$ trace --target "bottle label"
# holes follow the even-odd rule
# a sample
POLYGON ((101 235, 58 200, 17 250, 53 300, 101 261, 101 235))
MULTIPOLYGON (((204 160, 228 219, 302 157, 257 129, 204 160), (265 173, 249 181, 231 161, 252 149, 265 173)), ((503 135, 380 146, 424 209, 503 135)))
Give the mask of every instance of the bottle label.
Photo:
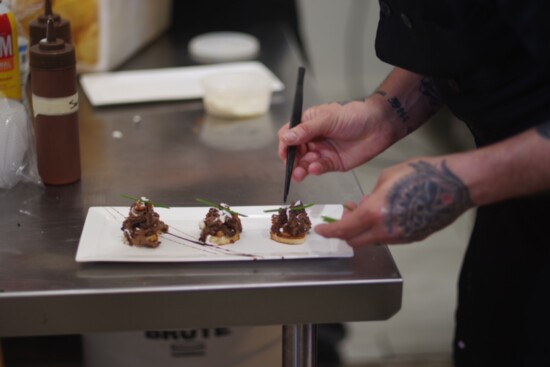
POLYGON ((70 96, 58 98, 47 98, 38 96, 34 94, 32 96, 32 104, 35 118, 38 115, 54 116, 65 115, 71 114, 78 111, 78 93, 74 93, 76 94, 70 96))
POLYGON ((0 97, 5 97, 10 99, 21 100, 22 96, 21 91, 21 85, 19 69, 19 61, 17 41, 18 40, 14 15, 0 2, 0 97))

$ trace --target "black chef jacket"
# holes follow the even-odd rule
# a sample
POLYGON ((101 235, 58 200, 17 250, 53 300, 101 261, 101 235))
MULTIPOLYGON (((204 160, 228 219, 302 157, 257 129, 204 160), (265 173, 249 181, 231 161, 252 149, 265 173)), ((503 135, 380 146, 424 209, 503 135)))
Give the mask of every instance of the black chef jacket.
POLYGON ((550 98, 550 0, 492 0, 381 0, 380 5, 381 11, 376 42, 377 55, 383 61, 426 76, 431 76, 451 111, 468 124, 479 144, 484 145, 514 134, 549 117, 548 102, 550 98))
MULTIPOLYGON (((380 18, 376 41, 376 53, 381 60, 419 74, 432 77, 437 88, 450 110, 468 125, 479 146, 494 143, 550 119, 550 0, 380 0, 380 18)), ((456 366, 550 366, 550 234, 550 198, 547 194, 517 199, 478 208, 475 225, 460 275, 454 346, 456 366)))

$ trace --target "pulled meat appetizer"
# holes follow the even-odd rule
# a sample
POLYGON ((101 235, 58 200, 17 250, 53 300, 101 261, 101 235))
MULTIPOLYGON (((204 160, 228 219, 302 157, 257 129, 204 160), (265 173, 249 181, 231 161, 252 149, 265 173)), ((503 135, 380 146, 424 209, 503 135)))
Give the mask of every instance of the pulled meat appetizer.
POLYGON ((238 214, 230 211, 230 207, 226 204, 222 203, 219 207, 223 209, 214 208, 210 208, 204 220, 199 224, 201 231, 199 241, 213 243, 219 245, 223 245, 235 242, 240 239, 240 234, 242 231, 242 226, 238 214))
POLYGON ((159 214, 154 211, 152 203, 146 198, 142 198, 134 202, 130 208, 128 217, 124 221, 121 229, 123 232, 125 240, 131 246, 155 248, 160 245, 159 237, 161 233, 166 233, 169 227, 159 219, 159 214))
POLYGON ((278 214, 272 215, 272 225, 270 229, 270 236, 272 240, 286 244, 300 244, 304 243, 307 234, 311 228, 311 222, 305 209, 300 200, 287 207, 278 209, 278 214))

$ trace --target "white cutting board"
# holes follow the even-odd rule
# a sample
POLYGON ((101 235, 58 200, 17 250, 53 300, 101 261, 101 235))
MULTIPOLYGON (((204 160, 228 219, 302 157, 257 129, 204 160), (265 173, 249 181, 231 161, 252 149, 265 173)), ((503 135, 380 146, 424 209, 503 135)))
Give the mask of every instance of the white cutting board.
POLYGON ((97 106, 150 102, 196 99, 203 97, 203 89, 199 81, 205 76, 216 73, 229 72, 252 72, 263 73, 272 79, 272 91, 280 91, 284 89, 284 84, 262 63, 255 61, 239 62, 194 66, 166 68, 94 73, 84 74, 80 77, 80 83, 91 104, 97 106))

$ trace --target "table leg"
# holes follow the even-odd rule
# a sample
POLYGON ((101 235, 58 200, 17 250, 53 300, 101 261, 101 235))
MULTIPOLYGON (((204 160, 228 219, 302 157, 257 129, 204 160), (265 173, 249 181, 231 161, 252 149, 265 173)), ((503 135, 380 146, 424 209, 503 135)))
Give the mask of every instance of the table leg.
POLYGON ((317 326, 313 324, 293 324, 291 325, 283 325, 283 333, 282 355, 283 367, 316 367, 317 326))

